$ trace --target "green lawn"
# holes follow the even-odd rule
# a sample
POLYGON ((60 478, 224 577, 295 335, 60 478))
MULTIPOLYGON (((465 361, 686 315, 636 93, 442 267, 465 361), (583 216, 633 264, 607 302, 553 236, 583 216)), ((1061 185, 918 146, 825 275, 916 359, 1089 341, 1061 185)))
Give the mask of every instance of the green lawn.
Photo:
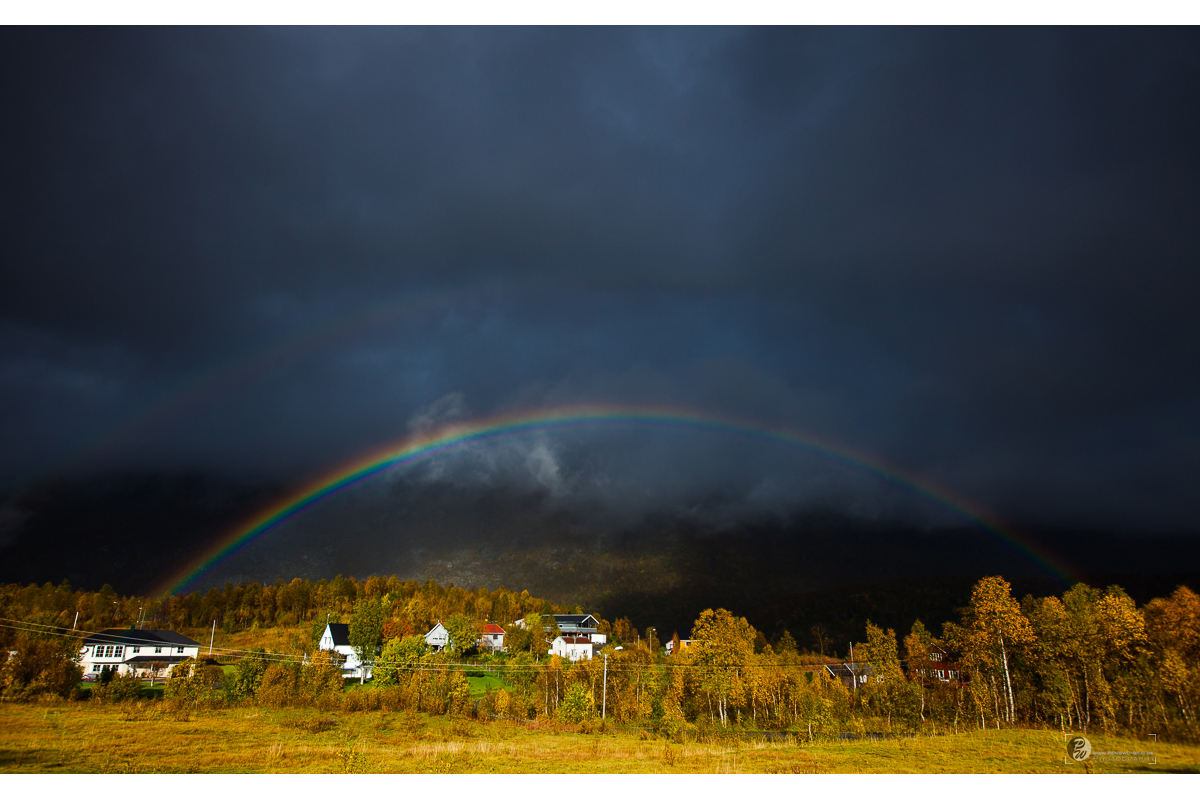
POLYGON ((477 699, 484 696, 489 689, 494 692, 501 688, 509 688, 500 678, 490 675, 482 677, 468 677, 467 679, 470 684, 472 699, 477 699))

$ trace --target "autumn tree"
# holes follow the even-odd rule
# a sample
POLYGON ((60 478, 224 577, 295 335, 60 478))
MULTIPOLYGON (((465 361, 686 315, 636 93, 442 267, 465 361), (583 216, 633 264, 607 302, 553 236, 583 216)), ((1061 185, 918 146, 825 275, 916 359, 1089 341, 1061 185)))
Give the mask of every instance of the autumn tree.
POLYGON ((636 629, 627 617, 623 617, 617 619, 612 625, 612 638, 618 643, 628 643, 634 641, 637 637, 636 629))
POLYGON ((904 638, 904 647, 907 677, 920 691, 920 708, 919 713, 923 723, 925 719, 926 691, 933 678, 931 658, 935 645, 934 638, 919 619, 914 621, 909 634, 904 638))
POLYGON ((1152 650, 1154 662, 1163 690, 1178 710, 1186 726, 1194 730, 1197 726, 1197 712, 1200 708, 1200 645, 1200 596, 1185 586, 1178 586, 1169 598, 1155 598, 1146 607, 1144 617, 1148 643, 1152 650))
POLYGON ((389 639, 383 648, 373 672, 373 680, 380 685, 399 685, 406 682, 410 674, 428 650, 423 636, 411 635, 389 639))
POLYGON ((947 636, 963 656, 963 664, 971 669, 977 680, 971 687, 978 699, 983 688, 979 684, 985 677, 990 682, 993 696, 997 701, 997 718, 1003 717, 1011 724, 1015 721, 1016 711, 1013 697, 1010 664, 1010 651, 1015 647, 1024 647, 1033 643, 1036 637, 1028 619, 1023 614, 1019 604, 1011 595, 1011 585, 1000 576, 982 578, 975 586, 960 626, 948 623, 946 629, 947 636), (999 710, 999 698, 1003 697, 1004 711, 999 710), (998 677, 1001 682, 1000 692, 994 686, 998 677))
POLYGON ((701 674, 701 686, 709 699, 710 716, 714 711, 724 726, 729 723, 729 707, 731 702, 737 707, 743 700, 745 671, 754 659, 755 630, 745 618, 736 617, 724 609, 706 609, 694 623, 692 635, 696 652, 694 661, 701 674))
POLYGON ((828 640, 828 632, 824 625, 817 623, 812 626, 810 630, 817 648, 819 654, 824 658, 828 640))
POLYGON ((891 628, 885 631, 867 620, 866 626, 867 640, 859 657, 871 665, 871 675, 865 687, 865 700, 887 716, 890 728, 893 714, 906 712, 910 696, 909 685, 901 668, 895 632, 891 628))
POLYGON ((67 698, 82 678, 82 670, 78 663, 79 655, 79 641, 72 637, 58 637, 35 633, 22 633, 12 642, 16 652, 8 657, 0 666, 0 697, 19 700, 34 699, 47 694, 67 698))
POLYGON ((360 684, 364 682, 367 665, 373 661, 378 647, 381 643, 384 624, 384 610, 380 598, 364 598, 356 602, 349 623, 349 640, 359 661, 360 684))
POLYGON ((452 615, 443 623, 449 634, 448 648, 452 653, 459 655, 476 648, 479 632, 471 617, 460 613, 452 615))

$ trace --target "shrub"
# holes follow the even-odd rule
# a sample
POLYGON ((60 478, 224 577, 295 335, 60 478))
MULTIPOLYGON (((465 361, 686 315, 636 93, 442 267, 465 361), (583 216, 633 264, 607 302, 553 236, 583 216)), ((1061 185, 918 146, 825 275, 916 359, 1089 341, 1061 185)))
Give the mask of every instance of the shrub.
POLYGON ((317 654, 309 664, 287 663, 275 663, 268 666, 263 673, 256 696, 257 701, 261 704, 277 708, 293 706, 308 706, 326 710, 341 708, 343 681, 340 668, 325 654, 317 654))
POLYGON ((226 694, 233 698, 253 697, 257 692, 265 672, 269 664, 265 650, 259 648, 236 663, 234 676, 226 687, 226 694))
POLYGON ((203 666, 191 659, 185 659, 174 667, 165 690, 165 695, 175 709, 181 709, 202 707, 213 708, 224 705, 225 697, 221 689, 223 681, 223 672, 220 667, 213 665, 203 666))
POLYGON ((373 687, 369 688, 362 688, 345 692, 341 699, 341 710, 349 712, 380 710, 381 702, 380 692, 373 687))
POLYGON ((562 721, 577 724, 590 717, 594 714, 594 698, 586 685, 581 683, 574 683, 569 686, 557 711, 558 715, 562 721))
POLYGON ((693 724, 689 723, 684 720, 668 717, 663 722, 659 730, 660 734, 674 743, 681 744, 696 738, 697 732, 697 727, 693 724))
POLYGON ((78 654, 78 642, 73 639, 43 639, 29 636, 18 639, 15 646, 16 654, 0 665, 0 694, 4 699, 17 700, 32 699, 48 693, 63 698, 69 697, 82 678, 82 671, 75 660, 78 654))
POLYGON ((108 681, 99 683, 92 692, 92 700, 103 702, 120 702, 137 700, 141 694, 142 683, 140 678, 132 674, 118 674, 108 681))

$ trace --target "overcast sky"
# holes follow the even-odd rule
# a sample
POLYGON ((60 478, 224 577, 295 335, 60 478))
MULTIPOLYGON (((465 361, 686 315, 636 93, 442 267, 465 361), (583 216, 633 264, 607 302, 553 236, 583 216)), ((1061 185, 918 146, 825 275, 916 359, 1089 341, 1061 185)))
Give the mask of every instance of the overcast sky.
MULTIPOLYGON (((1022 524, 1194 530, 1200 527, 1200 247, 1200 38, 1194 29, 283 29, 2 29, 5 124, 0 127, 0 487, 9 497, 56 477, 187 470, 287 487, 431 421, 575 403, 667 404, 809 431, 855 448, 1022 524)), ((786 511, 817 501, 868 509, 891 502, 877 483, 835 465, 715 433, 614 432, 532 436, 428 466, 425 479, 463 485, 545 486, 559 500, 665 512, 719 497, 723 508, 786 511)))

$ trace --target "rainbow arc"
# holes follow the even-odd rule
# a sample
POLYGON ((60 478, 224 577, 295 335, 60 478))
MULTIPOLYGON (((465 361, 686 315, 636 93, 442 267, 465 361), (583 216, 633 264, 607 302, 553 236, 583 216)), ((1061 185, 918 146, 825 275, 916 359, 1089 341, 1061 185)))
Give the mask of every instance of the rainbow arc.
POLYGON ((379 447, 317 478, 238 526, 162 585, 155 595, 181 592, 240 549, 331 496, 389 470, 410 467, 448 453, 492 440, 557 429, 605 426, 646 426, 690 429, 731 434, 800 449, 865 472, 931 502, 1009 546, 1045 572, 1068 584, 1073 582, 1070 571, 1039 546, 986 511, 926 481, 845 446, 794 431, 687 410, 655 407, 601 406, 586 405, 510 413, 469 422, 453 424, 379 447))

